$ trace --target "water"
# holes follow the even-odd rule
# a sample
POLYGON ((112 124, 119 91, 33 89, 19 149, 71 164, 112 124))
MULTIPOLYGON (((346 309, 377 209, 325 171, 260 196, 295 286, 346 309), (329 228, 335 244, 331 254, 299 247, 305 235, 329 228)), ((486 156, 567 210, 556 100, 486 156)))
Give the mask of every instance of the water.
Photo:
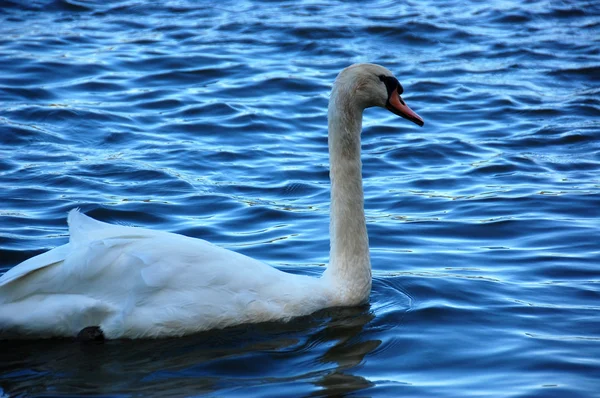
POLYGON ((251 325, 176 339, 153 341, 114 341, 90 346, 68 341, 0 342, 0 387, 6 396, 274 396, 423 396, 592 397, 600 391, 600 69, 600 7, 596 1, 396 2, 222 1, 217 4, 186 1, 143 2, 45 1, 1 1, 0 17, 0 271, 67 241, 66 212, 76 207, 101 220, 160 229, 203 238, 295 273, 319 275, 327 261, 329 188, 325 109, 332 80, 343 67, 356 62, 377 62, 394 71, 406 89, 404 98, 427 122, 422 129, 379 108, 366 111, 363 136, 364 181, 374 282, 370 306, 323 312, 285 324, 251 325))

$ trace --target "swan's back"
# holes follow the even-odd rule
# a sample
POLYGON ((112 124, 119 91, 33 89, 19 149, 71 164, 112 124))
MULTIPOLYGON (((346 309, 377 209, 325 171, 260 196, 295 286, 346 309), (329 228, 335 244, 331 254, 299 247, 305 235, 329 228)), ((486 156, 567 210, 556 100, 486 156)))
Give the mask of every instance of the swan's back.
POLYGON ((70 243, 31 259, 15 267, 0 278, 0 329, 17 334, 76 335, 79 330, 89 326, 100 326, 107 337, 145 337, 188 334, 197 331, 249 322, 265 321, 292 317, 304 307, 323 305, 324 298, 307 301, 308 296, 318 280, 312 278, 287 274, 243 255, 211 244, 205 241, 165 232, 108 224, 94 220, 76 211, 72 211, 69 216, 70 243))

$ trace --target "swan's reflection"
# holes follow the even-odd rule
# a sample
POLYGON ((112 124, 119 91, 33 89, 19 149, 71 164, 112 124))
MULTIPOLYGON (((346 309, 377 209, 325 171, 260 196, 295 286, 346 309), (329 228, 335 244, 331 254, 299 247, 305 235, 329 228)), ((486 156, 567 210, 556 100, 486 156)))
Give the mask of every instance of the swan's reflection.
POLYGON ((367 306, 360 308, 352 308, 338 309, 340 318, 334 317, 323 331, 331 341, 337 342, 322 355, 321 361, 331 363, 336 366, 314 383, 322 389, 315 391, 312 395, 338 396, 361 390, 369 387, 374 384, 363 377, 353 374, 352 370, 363 361, 366 355, 373 351, 381 344, 381 340, 366 340, 360 339, 360 335, 364 328, 374 317, 367 306))
POLYGON ((364 328, 374 317, 368 307, 330 309, 287 323, 269 323, 243 326, 176 339, 130 341, 126 340, 84 344, 66 340, 24 341, 0 341, 0 385, 8 395, 81 394, 128 394, 156 396, 194 396, 208 393, 254 395, 267 391, 296 395, 322 395, 346 393, 363 389, 372 385, 369 381, 352 373, 354 368, 382 342, 375 340, 364 341, 360 336, 364 328))

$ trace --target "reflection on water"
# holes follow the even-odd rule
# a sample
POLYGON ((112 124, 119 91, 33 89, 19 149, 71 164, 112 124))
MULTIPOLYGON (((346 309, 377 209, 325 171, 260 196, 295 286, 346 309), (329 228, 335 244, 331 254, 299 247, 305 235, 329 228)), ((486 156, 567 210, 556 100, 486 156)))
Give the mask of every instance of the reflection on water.
MULTIPOLYGON (((293 394, 294 382, 305 381, 315 384, 314 395, 326 395, 347 393, 367 388, 373 384, 364 378, 353 374, 353 369, 363 361, 366 356, 382 343, 378 340, 366 340, 360 336, 364 328, 375 317, 368 307, 330 309, 287 323, 265 323, 212 331, 177 339, 143 340, 125 340, 85 343, 67 340, 0 341, 0 373, 4 381, 2 385, 6 393, 34 395, 56 392, 60 394, 134 394, 165 396, 191 396, 219 391, 221 393, 258 388, 263 392, 271 390, 293 394), (328 348, 321 353, 311 349, 316 345, 328 348), (17 370, 23 362, 28 364, 29 370, 17 370), (43 375, 45 382, 38 379, 43 375)), ((304 386, 296 392, 300 395, 306 391, 304 386)))

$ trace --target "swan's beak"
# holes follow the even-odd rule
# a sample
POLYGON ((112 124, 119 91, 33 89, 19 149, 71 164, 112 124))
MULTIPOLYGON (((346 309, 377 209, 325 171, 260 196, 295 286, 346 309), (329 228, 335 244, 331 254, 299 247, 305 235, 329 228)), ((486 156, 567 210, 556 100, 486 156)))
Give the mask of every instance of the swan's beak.
POLYGON ((387 101, 386 108, 395 114, 400 116, 406 119, 411 121, 420 126, 424 125, 423 119, 413 111, 411 110, 398 93, 397 88, 393 90, 393 91, 387 101))

